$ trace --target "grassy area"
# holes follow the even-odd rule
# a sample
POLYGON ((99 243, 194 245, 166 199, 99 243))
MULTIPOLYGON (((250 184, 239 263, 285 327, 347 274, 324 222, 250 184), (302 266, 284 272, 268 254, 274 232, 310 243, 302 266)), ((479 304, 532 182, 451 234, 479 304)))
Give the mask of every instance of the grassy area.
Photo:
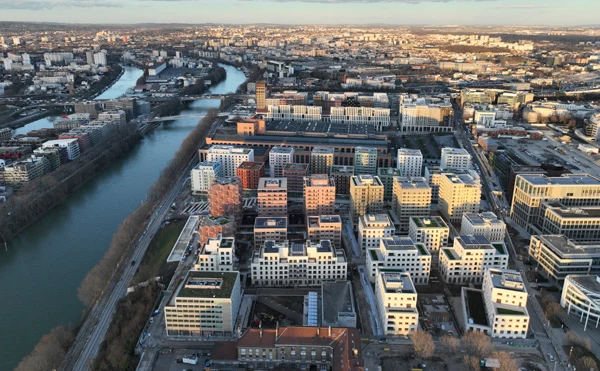
POLYGON ((416 244, 416 248, 417 247, 421 254, 422 255, 429 255, 428 251, 424 248, 422 244, 416 244))
POLYGON ((160 276, 167 276, 172 275, 172 273, 177 266, 176 262, 167 264, 166 260, 185 224, 185 220, 181 220, 170 224, 159 230, 152 240, 144 257, 141 262, 139 269, 134 278, 134 284, 145 281, 153 277, 160 276))
POLYGON ((442 249, 449 260, 456 260, 456 259, 452 253, 446 249, 442 249))
POLYGON ((511 314, 518 315, 523 315, 524 313, 520 311, 513 310, 502 308, 497 308, 497 310, 498 314, 503 315, 513 315, 511 314))
POLYGON ((375 251, 370 249, 369 251, 371 255, 371 260, 374 261, 378 261, 377 255, 375 251))
POLYGON ((505 254, 505 251, 502 244, 493 244, 494 248, 501 254, 505 254))

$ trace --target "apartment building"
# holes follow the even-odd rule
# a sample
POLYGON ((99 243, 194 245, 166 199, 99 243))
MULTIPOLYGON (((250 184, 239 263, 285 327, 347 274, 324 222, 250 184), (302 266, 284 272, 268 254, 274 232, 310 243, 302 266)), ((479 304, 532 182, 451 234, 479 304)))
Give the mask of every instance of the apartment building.
POLYGON ((217 237, 209 238, 207 242, 199 249, 194 268, 195 271, 208 271, 213 272, 232 271, 236 270, 237 266, 235 255, 236 250, 235 239, 234 237, 223 237, 220 233, 217 237))
POLYGON ((600 273, 600 246, 599 242, 581 243, 569 239, 565 236, 561 235, 533 235, 530 240, 529 255, 536 260, 544 275, 559 282, 564 280, 569 274, 586 275, 600 273))
POLYGON ((332 165, 330 174, 334 179, 336 186, 336 193, 343 195, 350 195, 350 185, 352 176, 354 176, 354 167, 352 166, 332 165))
POLYGON ((594 325, 598 328, 600 321, 600 276, 596 275, 577 275, 573 274, 566 277, 564 281, 560 303, 562 307, 566 310, 569 315, 574 315, 578 318, 580 322, 584 322, 584 332, 589 324, 594 325))
POLYGON ((256 99, 257 111, 261 112, 266 110, 266 94, 267 86, 265 82, 256 82, 256 93, 255 95, 256 99))
POLYGON ((308 169, 309 165, 305 163, 289 163, 285 165, 282 173, 283 177, 287 179, 288 187, 288 191, 299 192, 303 192, 304 188, 304 179, 308 174, 308 169))
POLYGON ((263 246, 266 241, 273 241, 277 243, 283 242, 287 240, 288 222, 288 217, 255 217, 254 232, 254 247, 259 248, 263 246))
POLYGON ((356 147, 354 153, 354 175, 370 175, 375 176, 377 168, 377 149, 368 147, 356 147))
POLYGON ((251 270, 252 284, 259 286, 279 287, 284 286, 307 286, 320 285, 323 280, 337 280, 346 279, 347 273, 347 261, 343 250, 335 248, 329 240, 323 240, 318 243, 307 240, 305 244, 291 243, 287 241, 279 244, 269 240, 260 248, 254 251, 250 266, 251 270))
POLYGON ((503 269, 507 267, 508 263, 508 253, 504 243, 492 243, 483 236, 459 236, 454 239, 454 246, 441 249, 439 255, 440 274, 445 282, 459 284, 476 283, 481 283, 483 278, 483 274, 487 268, 494 268, 503 269))
POLYGON ((366 175, 360 175, 358 176, 352 176, 350 183, 350 215, 354 224, 358 222, 359 217, 368 213, 380 213, 383 209, 383 199, 384 189, 380 179, 376 176, 366 175))
POLYGON ((492 268, 485 271, 481 290, 463 287, 461 296, 463 301, 463 317, 467 331, 480 331, 486 333, 494 338, 507 339, 526 339, 529 325, 529 314, 526 307, 528 294, 521 276, 518 271, 506 269, 496 269, 492 268))
POLYGON ((222 165, 218 162, 205 161, 201 162, 192 169, 190 173, 191 183, 191 190, 194 195, 203 194, 207 194, 214 178, 222 176, 222 165))
POLYGON ((407 233, 409 228, 409 219, 412 217, 426 217, 430 215, 431 197, 431 190, 425 178, 419 177, 408 178, 404 177, 398 177, 394 179, 393 187, 392 208, 399 220, 399 229, 400 233, 407 233))
POLYGON ((567 207, 581 207, 600 206, 600 179, 587 174, 564 174, 559 177, 552 177, 536 174, 520 174, 516 176, 510 217, 518 224, 530 233, 536 233, 536 229, 540 229, 543 224, 542 218, 544 215, 543 202, 551 200, 558 202, 567 207))
POLYGON ((259 181, 257 206, 258 216, 281 216, 283 217, 287 216, 287 178, 260 178, 259 181))
POLYGON ((375 282, 376 276, 376 270, 385 268, 396 269, 409 273, 412 279, 415 284, 427 284, 429 280, 432 258, 430 253, 423 244, 415 243, 410 237, 402 236, 393 236, 380 238, 378 246, 374 247, 369 247, 366 255, 366 268, 370 275, 371 282, 375 282))
POLYGON ((27 183, 44 175, 50 166, 48 159, 44 157, 31 157, 26 160, 19 161, 3 168, 3 173, 5 185, 17 190, 18 190, 25 186, 27 183))
POLYGON ((449 102, 428 98, 400 96, 400 112, 401 130, 405 132, 452 132, 454 113, 452 106, 449 102))
POLYGON ((236 170, 236 176, 240 178, 243 190, 254 190, 258 189, 259 178, 265 177, 265 166, 264 162, 242 162, 236 170))
POLYGON ((304 207, 306 216, 319 215, 328 215, 335 214, 335 205, 336 191, 334 179, 326 174, 317 174, 304 178, 304 207))
POLYGON ((393 223, 388 214, 366 214, 359 217, 358 222, 358 242, 362 252, 365 253, 367 249, 371 248, 378 247, 380 239, 386 237, 390 237, 394 235, 396 231, 393 223))
POLYGON ((200 236, 199 243, 203 244, 207 242, 209 238, 213 238, 219 235, 226 236, 234 236, 236 232, 236 224, 233 218, 225 216, 218 217, 209 215, 204 215, 199 217, 198 233, 200 236))
POLYGON ((382 167, 377 168, 377 175, 380 179, 383 185, 384 189, 384 201, 389 202, 393 199, 393 190, 394 178, 401 176, 401 172, 398 168, 382 167))
POLYGON ((422 174, 423 156, 420 150, 411 149, 405 148, 400 148, 397 152, 397 168, 401 171, 401 176, 406 177, 420 177, 422 174))
POLYGON ((315 146, 312 150, 310 154, 310 174, 330 174, 334 161, 334 149, 329 147, 319 146, 315 146))
POLYGON ((481 185, 479 179, 467 174, 447 173, 443 173, 440 179, 439 194, 439 201, 440 211, 447 221, 452 223, 461 221, 464 213, 475 213, 479 211, 481 196, 481 185))
POLYGON ((412 281, 410 274, 397 269, 378 268, 376 271, 375 290, 375 294, 378 312, 384 330, 384 334, 388 336, 407 335, 414 331, 417 331, 419 315, 417 308, 417 293, 412 281))
POLYGON ((472 169, 473 167, 471 155, 464 149, 454 148, 449 147, 445 147, 441 149, 441 156, 440 169, 443 171, 464 171, 472 169))
MULTIPOLYGON (((541 230, 534 234, 555 235, 564 235, 568 238, 581 242, 590 241, 600 241, 600 206, 594 206, 588 207, 584 206, 578 207, 567 207, 558 202, 552 201, 542 202, 542 208, 545 209, 543 218, 541 230)), ((534 225, 533 228, 537 229, 534 225)))
POLYGON ((447 247, 449 236, 449 227, 440 216, 432 216, 430 217, 411 217, 409 221, 409 237, 416 243, 423 244, 428 251, 433 252, 439 251, 442 248, 447 247))
POLYGON ((381 131, 390 126, 390 108, 353 107, 331 107, 330 112, 330 120, 332 123, 353 124, 364 124, 373 125, 376 131, 381 131))
POLYGON ((231 218, 236 222, 240 223, 242 214, 242 193, 241 180, 236 177, 220 177, 218 178, 214 178, 210 188, 210 191, 208 199, 210 206, 210 215, 217 217, 223 216, 227 216, 231 218))
POLYGON ((232 336, 235 332, 237 318, 243 292, 240 282, 239 272, 217 272, 189 271, 172 295, 164 308, 164 315, 166 331, 168 336, 211 336, 215 335, 226 336, 232 336))
POLYGON ((69 139, 60 139, 47 141, 42 144, 42 148, 46 149, 47 148, 62 148, 66 149, 67 153, 67 157, 69 161, 73 161, 80 156, 80 152, 79 141, 74 138, 69 139))
POLYGON ((266 119, 270 121, 274 120, 291 121, 304 121, 308 122, 321 121, 322 117, 322 107, 301 105, 268 105, 266 119))
POLYGON ((206 160, 220 163, 222 167, 222 176, 229 177, 235 176, 237 168, 244 162, 254 162, 254 150, 247 148, 237 148, 227 145, 213 145, 206 151, 206 160))
POLYGON ((500 242, 504 241, 506 226, 504 222, 498 218, 493 212, 485 212, 481 213, 467 213, 463 214, 461 225, 460 235, 481 235, 487 238, 491 242, 500 242))
POLYGON ((319 215, 315 216, 307 216, 307 229, 308 239, 312 241, 329 240, 335 248, 341 248, 342 221, 340 215, 319 215))
POLYGON ((294 162, 294 148, 290 147, 274 146, 269 152, 269 161, 270 177, 275 178, 281 178, 283 174, 283 170, 286 164, 294 162))

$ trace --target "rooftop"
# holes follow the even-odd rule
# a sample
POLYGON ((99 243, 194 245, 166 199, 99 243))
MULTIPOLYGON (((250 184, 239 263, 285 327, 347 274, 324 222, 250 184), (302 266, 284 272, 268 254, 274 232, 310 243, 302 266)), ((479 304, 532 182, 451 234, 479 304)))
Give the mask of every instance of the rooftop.
POLYGON ((469 221, 472 225, 477 226, 493 225, 498 226, 504 225, 504 222, 498 219, 496 215, 492 212, 485 212, 481 213, 467 213, 463 214, 463 218, 469 221))
POLYGON ((297 170, 306 172, 308 170, 309 164, 305 163, 288 163, 284 166, 283 171, 297 170))
POLYGON ((271 178, 263 177, 259 179, 258 191, 259 190, 268 190, 272 189, 281 190, 287 190, 287 178, 271 178))
POLYGON ((355 186, 383 186, 383 185, 379 177, 370 175, 368 174, 360 174, 362 175, 353 176, 351 179, 355 186))
POLYGON ((280 228, 287 228, 288 221, 287 217, 256 217, 254 227, 255 229, 259 229, 263 228, 265 229, 280 228))
POLYGON ((238 168, 252 170, 259 170, 262 168, 264 168, 264 162, 254 162, 244 161, 246 162, 242 162, 238 168))
POLYGON ((558 202, 553 202, 551 203, 547 203, 548 207, 547 208, 548 212, 553 213, 557 215, 561 218, 570 219, 577 219, 584 218, 589 219, 596 218, 600 218, 600 207, 596 206, 582 207, 566 207, 558 202))
POLYGON ((473 321, 473 323, 482 326, 489 326, 488 320, 486 314, 484 302, 483 297, 481 290, 470 289, 465 287, 462 288, 466 301, 462 304, 464 304, 468 319, 473 321))
POLYGON ((275 146, 270 151, 270 153, 277 153, 290 154, 294 152, 294 151, 293 147, 289 147, 275 146))
POLYGON ((352 284, 348 281, 324 281, 322 284, 321 298, 322 296, 322 314, 323 322, 328 323, 336 323, 338 320, 338 315, 340 312, 345 313, 355 313, 354 304, 354 299, 352 293, 352 284))
POLYGON ((308 219, 308 227, 314 228, 318 227, 322 224, 326 224, 333 223, 341 224, 341 219, 339 215, 319 215, 317 216, 310 216, 306 219, 308 219))
POLYGON ((411 278, 409 273, 390 270, 388 269, 379 269, 379 276, 383 283, 384 288, 386 293, 396 293, 415 294, 416 292, 411 278))
POLYGON ((480 184, 479 180, 472 176, 466 173, 443 173, 443 175, 449 179, 452 183, 457 184, 462 184, 475 186, 480 186, 480 184))
POLYGON ((477 236, 469 235, 460 235, 462 236, 456 237, 455 242, 457 242, 466 249, 489 249, 493 248, 491 243, 485 236, 481 235, 475 235, 477 236))
POLYGON ((486 272, 490 276, 493 287, 500 289, 522 292, 526 292, 525 286, 520 273, 514 270, 506 269, 490 269, 486 272))
POLYGON ((220 162, 214 161, 203 161, 205 162, 201 162, 193 169, 198 169, 208 167, 214 170, 215 169, 216 169, 222 166, 221 165, 220 162))
POLYGON ((210 298, 227 298, 231 297, 232 291, 235 284, 238 279, 239 272, 216 272, 190 271, 188 273, 180 285, 175 295, 177 297, 210 298))
POLYGON ((397 177, 399 178, 394 178, 394 182, 397 182, 399 186, 403 189, 430 189, 429 183, 427 182, 426 178, 420 177, 397 177))
POLYGON ((304 177, 304 187, 335 187, 334 178, 329 176, 325 174, 312 174, 314 175, 304 177))
POLYGON ((600 276, 594 275, 570 275, 566 277, 571 280, 585 289, 600 296, 600 276))
POLYGON ((382 227, 380 226, 389 227, 393 227, 393 224, 388 215, 389 214, 366 214, 359 217, 359 222, 362 226, 367 228, 374 227, 382 227))
POLYGON ((400 148, 398 150, 398 156, 414 156, 423 157, 423 156, 420 150, 416 149, 400 148))
POLYGON ((546 185, 550 186, 571 185, 593 185, 600 186, 600 179, 599 179, 588 174, 564 174, 559 177, 549 177, 545 175, 539 174, 526 174, 518 176, 535 186, 541 186, 546 185))
POLYGON ((429 253, 423 245, 419 243, 415 243, 410 237, 402 236, 393 236, 389 237, 381 238, 380 241, 384 246, 386 250, 398 251, 401 250, 413 250, 418 249, 421 255, 429 255, 429 253))
POLYGON ((441 217, 437 216, 434 216, 430 217, 411 217, 411 219, 417 227, 422 228, 441 228, 448 229, 448 226, 441 217))
POLYGON ((354 124, 344 124, 334 123, 317 120, 309 122, 291 121, 282 121, 275 120, 267 122, 266 126, 266 132, 276 132, 292 134, 309 135, 361 135, 366 137, 368 136, 375 135, 375 130, 374 125, 353 123, 354 124))
POLYGON ((312 149, 311 154, 332 154, 334 153, 334 149, 329 147, 317 146, 312 149))
POLYGON ((352 166, 338 165, 332 165, 331 168, 331 174, 338 173, 352 175, 354 174, 354 167, 352 166))
POLYGON ((384 176, 401 176, 401 172, 400 169, 396 168, 385 168, 381 167, 377 169, 377 175, 381 177, 384 176))
POLYGON ((586 255, 588 254, 600 257, 600 245, 598 242, 588 243, 579 243, 570 239, 563 235, 538 235, 537 237, 548 247, 552 249, 555 253, 561 257, 577 255, 586 255))

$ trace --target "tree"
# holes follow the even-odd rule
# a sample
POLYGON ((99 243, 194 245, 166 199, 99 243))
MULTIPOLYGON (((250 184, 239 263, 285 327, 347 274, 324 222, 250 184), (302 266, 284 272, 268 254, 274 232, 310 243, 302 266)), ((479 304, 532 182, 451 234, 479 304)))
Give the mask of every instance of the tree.
POLYGON ((480 366, 480 361, 477 357, 473 356, 464 356, 463 358, 463 362, 467 369, 467 370, 472 371, 478 371, 481 369, 480 366))
POLYGON ((450 336, 442 336, 440 339, 441 343, 449 352, 453 353, 457 351, 459 347, 460 343, 460 342, 456 337, 450 336))
POLYGON ((494 359, 498 359, 500 363, 500 367, 494 371, 509 371, 518 370, 519 368, 517 361, 507 352, 493 352, 490 358, 494 359))
POLYGON ((493 347, 491 342, 491 338, 487 335, 481 332, 467 332, 463 337, 463 343, 466 349, 469 353, 474 355, 480 358, 484 358, 488 356, 492 353, 493 347))
POLYGON ((587 356, 582 358, 579 360, 579 364, 584 368, 585 371, 591 370, 589 371, 596 371, 598 370, 598 366, 596 362, 592 357, 587 356))
POLYGON ((559 303, 555 302, 551 302, 546 306, 544 311, 546 316, 546 320, 551 320, 557 316, 561 309, 561 307, 559 303))
POLYGON ((15 371, 45 371, 55 369, 59 366, 62 360, 65 356, 75 337, 72 330, 62 325, 51 330, 49 334, 43 336, 35 347, 33 351, 20 362, 15 371))
POLYGON ((433 342, 432 335, 424 331, 418 330, 410 334, 411 341, 412 340, 415 352, 419 357, 424 358, 428 358, 432 356, 435 350, 435 343, 433 342))

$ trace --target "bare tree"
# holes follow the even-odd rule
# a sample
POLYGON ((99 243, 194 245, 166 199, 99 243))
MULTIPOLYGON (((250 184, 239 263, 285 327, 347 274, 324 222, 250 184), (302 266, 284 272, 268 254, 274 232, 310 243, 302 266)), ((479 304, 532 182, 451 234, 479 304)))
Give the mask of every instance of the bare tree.
POLYGON ((432 335, 423 331, 419 330, 414 332, 411 332, 410 337, 413 343, 414 348, 415 352, 419 357, 424 358, 428 358, 432 356, 435 350, 435 343, 433 342, 432 335))
POLYGON ((74 339, 74 332, 68 328, 63 326, 59 326, 51 330, 49 334, 43 336, 30 354, 20 362, 15 371, 46 371, 56 369, 66 354, 74 339))
POLYGON ((491 342, 491 338, 487 335, 481 332, 467 332, 463 337, 463 343, 468 352, 480 358, 484 358, 492 353, 493 347, 491 342))
POLYGON ((477 357, 473 356, 464 356, 463 359, 463 363, 467 369, 467 370, 472 371, 478 371, 481 369, 480 365, 480 361, 477 357))
POLYGON ((561 310, 561 307, 559 303, 555 302, 551 302, 546 306, 544 311, 546 316, 546 320, 551 320, 556 317, 561 310))
POLYGON ((451 336, 442 336, 440 339, 441 343, 449 352, 453 353, 457 351, 460 345, 460 341, 455 337, 451 336))
POLYGON ((498 359, 500 363, 500 367, 494 371, 512 371, 520 369, 517 362, 510 354, 506 352, 494 352, 490 357, 494 359, 498 359))
POLYGON ((587 356, 585 357, 584 357, 579 360, 579 364, 586 370, 584 371, 596 371, 598 370, 598 366, 596 362, 592 357, 587 356))

